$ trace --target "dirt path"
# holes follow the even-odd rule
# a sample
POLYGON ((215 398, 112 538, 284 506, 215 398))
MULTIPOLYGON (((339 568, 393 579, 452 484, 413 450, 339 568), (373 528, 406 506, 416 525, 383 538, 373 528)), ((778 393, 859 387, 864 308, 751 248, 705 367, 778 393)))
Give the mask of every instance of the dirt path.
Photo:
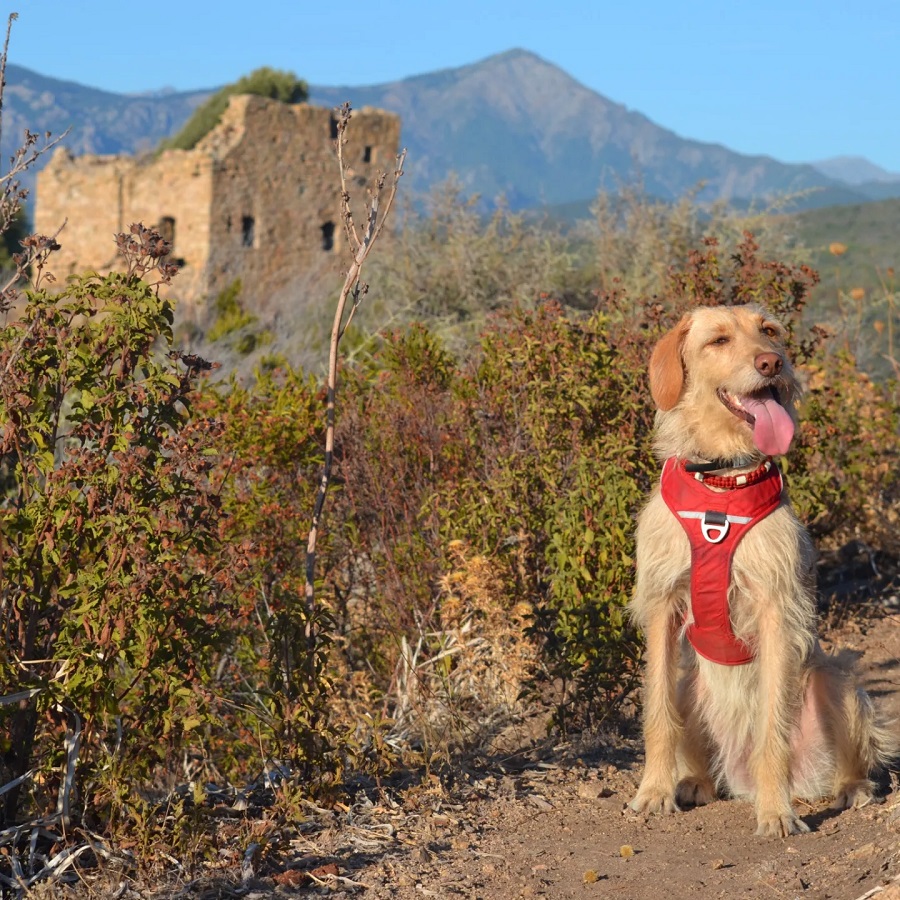
MULTIPOLYGON (((880 802, 860 810, 833 812, 824 805, 799 807, 812 833, 781 840, 756 838, 752 806, 738 801, 721 801, 668 818, 644 817, 625 808, 641 775, 642 755, 635 727, 631 733, 592 746, 558 748, 544 760, 471 772, 448 790, 438 782, 409 793, 401 809, 371 809, 371 816, 348 810, 347 825, 335 828, 330 860, 337 863, 342 880, 332 887, 372 898, 466 897, 493 900, 526 897, 626 898, 630 900, 738 898, 848 900, 864 897, 900 898, 900 886, 885 887, 900 873, 900 787, 885 777, 880 802)), ((892 713, 900 716, 900 616, 855 621, 828 636, 833 644, 862 650, 867 689, 892 713)), ((326 857, 308 858, 303 869, 326 857)))

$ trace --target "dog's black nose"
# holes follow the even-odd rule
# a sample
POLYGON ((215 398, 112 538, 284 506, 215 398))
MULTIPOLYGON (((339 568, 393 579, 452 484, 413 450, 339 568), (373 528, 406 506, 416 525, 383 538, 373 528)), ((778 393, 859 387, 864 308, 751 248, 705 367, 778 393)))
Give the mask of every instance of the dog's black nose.
POLYGON ((772 352, 765 352, 757 355, 754 361, 755 367, 758 372, 764 376, 769 377, 773 377, 777 375, 781 372, 783 365, 783 360, 781 356, 772 352))

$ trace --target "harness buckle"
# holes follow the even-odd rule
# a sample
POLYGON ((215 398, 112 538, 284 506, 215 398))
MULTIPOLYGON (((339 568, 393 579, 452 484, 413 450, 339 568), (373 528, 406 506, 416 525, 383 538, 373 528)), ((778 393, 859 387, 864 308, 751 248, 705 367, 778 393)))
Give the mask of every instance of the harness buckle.
POLYGON ((700 523, 702 533, 706 541, 713 544, 717 544, 724 540, 729 530, 730 524, 730 517, 724 513, 713 511, 706 511, 703 515, 700 523))

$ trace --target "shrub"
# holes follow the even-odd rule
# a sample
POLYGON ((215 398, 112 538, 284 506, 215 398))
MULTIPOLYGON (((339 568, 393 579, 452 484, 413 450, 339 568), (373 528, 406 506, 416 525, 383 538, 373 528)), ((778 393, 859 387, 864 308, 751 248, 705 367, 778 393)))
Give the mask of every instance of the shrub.
MULTIPOLYGON (((452 637, 444 626, 443 595, 434 587, 458 564, 449 548, 461 541, 477 559, 484 559, 508 594, 492 593, 508 614, 522 601, 531 607, 529 633, 541 650, 531 687, 542 690, 553 684, 559 724, 577 725, 606 714, 633 683, 638 644, 622 614, 632 587, 633 517, 658 474, 650 446, 654 415, 644 375, 653 343, 687 309, 698 304, 762 303, 786 321, 801 375, 810 379, 798 444, 785 464, 799 513, 834 542, 862 533, 875 540, 875 525, 895 521, 897 408, 889 394, 856 372, 851 360, 828 356, 821 332, 804 333, 800 318, 816 273, 805 267, 765 258, 753 236, 746 234, 725 254, 714 237, 688 252, 685 263, 670 270, 664 294, 656 298, 632 297, 618 284, 592 315, 567 314, 558 302, 531 308, 515 305, 488 322, 478 351, 460 363, 446 351, 437 335, 420 324, 391 334, 367 363, 347 373, 347 392, 354 404, 341 416, 341 522, 350 523, 352 538, 344 547, 356 580, 343 583, 344 607, 356 610, 344 620, 347 646, 369 670, 410 733, 410 671, 430 672, 428 659, 446 659, 439 671, 453 685, 455 660, 441 656, 452 637)), ((423 735, 430 716, 443 715, 423 702, 423 735)), ((433 696, 459 697, 447 687, 432 687, 433 696)))
MULTIPOLYGON (((232 615, 229 647, 217 670, 216 701, 224 728, 208 728, 209 747, 218 767, 234 778, 248 775, 263 746, 267 757, 291 762, 310 788, 313 777, 321 779, 330 764, 326 758, 333 749, 324 712, 330 686, 324 671, 329 641, 322 639, 315 655, 316 677, 311 680, 304 661, 308 618, 303 600, 305 579, 305 547, 323 449, 323 394, 315 381, 288 369, 259 372, 249 387, 235 380, 206 388, 201 407, 205 415, 222 420, 221 451, 213 478, 220 491, 222 511, 220 555, 212 565, 228 570, 232 615)), ((325 604, 315 631, 330 634, 332 624, 325 604)), ((326 577, 331 577, 327 535, 323 543, 326 577)))
POLYGON ((8 226, 2 233, 2 240, 0 240, 0 272, 8 273, 15 270, 14 256, 22 252, 21 242, 30 235, 30 228, 24 208, 20 208, 10 219, 8 226))
POLYGON ((246 311, 240 299, 242 284, 240 279, 237 279, 217 295, 213 304, 214 320, 207 334, 208 340, 212 342, 224 341, 241 356, 246 356, 259 347, 269 343, 272 337, 267 330, 257 328, 258 320, 256 316, 246 311))
POLYGON ((438 187, 428 198, 424 209, 408 209, 398 233, 372 261, 372 288, 365 320, 384 330, 417 321, 427 322, 432 330, 439 333, 453 351, 472 346, 488 314, 516 303, 531 304, 545 291, 565 298, 571 305, 583 308, 593 305, 595 285, 578 254, 582 247, 549 222, 540 222, 500 205, 486 218, 476 197, 466 198, 457 182, 451 181, 438 187))
MULTIPOLYGON (((2 627, 6 650, 0 662, 0 683, 10 738, 4 752, 5 782, 37 768, 43 777, 31 796, 40 811, 55 807, 67 813, 77 759, 79 795, 84 802, 103 806, 102 772, 123 767, 137 780, 205 718, 204 682, 219 635, 221 610, 209 576, 192 563, 215 544, 219 511, 206 479, 217 431, 214 422, 189 420, 192 395, 200 362, 170 352, 172 308, 144 278, 155 272, 169 278, 164 259, 169 249, 156 234, 133 225, 130 235, 119 235, 119 246, 129 259, 128 273, 75 278, 59 293, 31 290, 21 317, 0 331, 0 452, 4 500, 0 506, 0 564, 3 578, 2 627)), ((16 818, 17 790, 6 794, 5 821, 16 818)))
POLYGON ((570 724, 563 715, 573 699, 591 716, 602 713, 632 674, 636 654, 633 634, 622 616, 631 588, 633 550, 630 520, 646 490, 652 465, 647 444, 652 415, 641 395, 642 373, 634 344, 606 312, 572 320, 554 303, 533 312, 515 308, 482 340, 482 356, 469 375, 461 411, 474 458, 457 487, 441 490, 442 521, 447 536, 466 539, 483 552, 504 561, 517 580, 516 595, 534 605, 532 632, 542 645, 547 676, 565 687, 556 697, 561 724, 570 724))
POLYGON ((179 149, 190 150, 216 126, 227 108, 230 97, 243 94, 257 95, 293 104, 303 102, 308 98, 308 87, 305 81, 296 77, 293 73, 262 67, 243 77, 234 83, 223 87, 197 108, 188 121, 175 136, 162 142, 161 149, 179 149))
POLYGON ((565 690, 559 711, 577 695, 584 709, 600 712, 634 671, 635 642, 622 614, 632 580, 630 518, 648 485, 650 461, 646 445, 652 415, 642 400, 633 346, 618 347, 621 328, 606 315, 567 319, 558 303, 531 311, 517 307, 497 319, 483 337, 479 357, 460 367, 431 332, 418 325, 390 337, 368 366, 349 375, 347 391, 356 401, 340 422, 342 506, 352 524, 354 568, 362 576, 353 590, 359 634, 354 644, 387 685, 404 668, 401 635, 423 660, 445 640, 443 601, 434 586, 457 561, 449 549, 460 541, 495 568, 495 577, 509 588, 502 601, 507 615, 522 602, 530 607, 531 637, 542 649, 545 676, 578 682, 574 694, 565 690))

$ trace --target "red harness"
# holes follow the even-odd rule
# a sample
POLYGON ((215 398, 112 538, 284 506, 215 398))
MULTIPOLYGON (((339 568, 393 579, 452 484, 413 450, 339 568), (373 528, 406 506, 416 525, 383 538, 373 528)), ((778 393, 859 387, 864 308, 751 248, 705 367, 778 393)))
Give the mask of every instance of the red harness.
POLYGON ((767 463, 756 472, 734 478, 731 488, 720 492, 712 490, 699 478, 685 470, 685 460, 671 458, 665 461, 661 478, 661 495, 684 529, 691 545, 691 607, 693 622, 686 630, 686 636, 698 654, 713 662, 725 665, 740 665, 753 661, 754 649, 734 635, 730 620, 728 594, 734 553, 743 535, 780 505, 783 486, 781 474, 775 463, 767 463))

